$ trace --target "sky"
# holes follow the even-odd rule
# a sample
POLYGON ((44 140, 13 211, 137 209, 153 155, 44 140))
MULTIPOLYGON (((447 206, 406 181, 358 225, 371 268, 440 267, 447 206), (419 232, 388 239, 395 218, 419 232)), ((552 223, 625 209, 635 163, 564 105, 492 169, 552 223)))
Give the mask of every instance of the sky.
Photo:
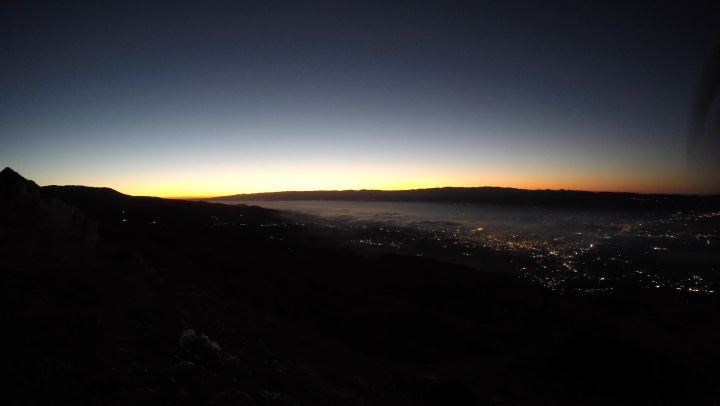
POLYGON ((79 184, 111 187, 128 194, 173 197, 197 197, 286 190, 351 189, 403 189, 446 186, 501 186, 539 189, 569 189, 673 193, 720 193, 718 120, 714 118, 692 154, 688 155, 688 121, 700 78, 720 40, 719 10, 712 2, 689 1, 668 5, 655 1, 612 2, 542 1, 447 1, 309 2, 297 1, 160 2, 128 1, 8 2, 0 16, 0 166, 9 166, 39 184, 79 184))

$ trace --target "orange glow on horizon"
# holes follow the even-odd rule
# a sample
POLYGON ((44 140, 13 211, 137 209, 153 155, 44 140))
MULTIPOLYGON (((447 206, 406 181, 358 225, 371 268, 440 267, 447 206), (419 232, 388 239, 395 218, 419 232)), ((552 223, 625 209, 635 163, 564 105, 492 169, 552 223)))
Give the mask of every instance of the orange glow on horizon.
MULTIPOLYGON (((206 198, 239 194, 292 191, 337 190, 404 190, 446 187, 471 187, 492 186, 534 190, 551 189, 647 193, 707 194, 708 185, 677 168, 636 170, 629 176, 626 171, 591 168, 571 170, 551 167, 521 168, 512 172, 489 167, 458 167, 432 168, 426 166, 366 167, 360 165, 303 167, 269 165, 265 167, 242 167, 235 165, 220 165, 213 167, 190 167, 173 170, 166 169, 131 173, 123 172, 119 177, 112 174, 89 174, 90 178, 73 180, 73 184, 111 188, 130 195, 172 198, 206 198), (687 179, 696 179, 693 183, 687 179)), ((41 184, 64 184, 50 179, 36 179, 41 184)))
POLYGON ((452 178, 419 178, 415 179, 402 177, 364 178, 350 176, 344 179, 318 179, 308 178, 304 181, 279 181, 275 179, 268 179, 264 185, 261 179, 250 182, 232 182, 208 181, 197 179, 190 181, 167 179, 135 184, 123 183, 114 189, 127 194, 141 196, 153 196, 180 199, 198 199, 239 194, 267 193, 293 191, 381 190, 385 191, 456 187, 502 187, 533 190, 576 190, 600 192, 626 192, 652 194, 697 194, 691 186, 679 183, 669 185, 667 181, 625 180, 553 179, 547 180, 523 178, 499 177, 492 180, 484 177, 452 178))

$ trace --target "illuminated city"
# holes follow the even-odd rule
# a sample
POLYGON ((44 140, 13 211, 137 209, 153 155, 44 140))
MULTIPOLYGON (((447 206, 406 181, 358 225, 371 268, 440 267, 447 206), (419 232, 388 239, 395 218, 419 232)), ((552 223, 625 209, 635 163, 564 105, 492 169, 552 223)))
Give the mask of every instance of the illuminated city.
MULTIPOLYGON (((367 216, 356 218, 351 214, 332 217, 309 216, 298 213, 291 215, 287 223, 266 226, 307 230, 321 236, 330 229, 337 244, 368 252, 387 252, 436 258, 485 270, 491 262, 496 272, 507 272, 558 292, 574 292, 580 294, 601 294, 620 288, 660 289, 683 294, 715 294, 717 290, 717 271, 720 267, 720 255, 716 252, 720 242, 720 212, 659 214, 579 213, 561 215, 540 211, 544 219, 523 224, 493 221, 494 225, 447 222, 414 222, 403 219, 401 213, 395 213, 382 221, 368 221, 367 216), (298 215, 304 222, 293 221, 298 215)), ((272 207, 292 208, 293 204, 257 202, 272 207)))

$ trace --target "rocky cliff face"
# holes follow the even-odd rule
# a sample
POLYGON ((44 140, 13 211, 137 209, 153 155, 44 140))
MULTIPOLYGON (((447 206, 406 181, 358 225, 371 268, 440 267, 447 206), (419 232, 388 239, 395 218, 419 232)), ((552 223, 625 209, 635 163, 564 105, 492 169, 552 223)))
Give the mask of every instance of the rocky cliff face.
POLYGON ((46 254, 56 256, 66 256, 95 247, 99 240, 97 223, 84 215, 77 209, 57 200, 43 197, 37 184, 24 178, 10 168, 5 168, 0 174, 0 252, 6 255, 29 257, 46 254))

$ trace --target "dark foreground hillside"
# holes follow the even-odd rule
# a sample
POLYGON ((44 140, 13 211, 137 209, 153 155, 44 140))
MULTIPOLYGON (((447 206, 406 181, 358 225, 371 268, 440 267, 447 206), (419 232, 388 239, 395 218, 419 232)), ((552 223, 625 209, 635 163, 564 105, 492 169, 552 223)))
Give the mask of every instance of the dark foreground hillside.
POLYGON ((38 187, 7 168, 0 175, 0 285, 2 334, 3 404, 332 405, 524 405, 713 404, 720 399, 720 310, 715 299, 644 293, 592 299, 558 296, 512 279, 413 257, 390 256, 370 257, 308 245, 303 231, 285 223, 274 212, 254 207, 131 197, 106 189, 75 187, 38 187))

